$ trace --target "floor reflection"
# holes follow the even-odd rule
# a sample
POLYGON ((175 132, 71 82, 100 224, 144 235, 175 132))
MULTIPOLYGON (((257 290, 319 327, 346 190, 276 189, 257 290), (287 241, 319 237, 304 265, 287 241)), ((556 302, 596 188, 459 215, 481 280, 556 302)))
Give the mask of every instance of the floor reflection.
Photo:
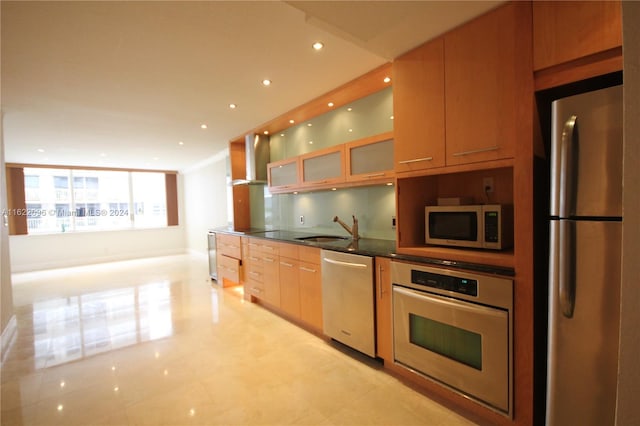
POLYGON ((173 331, 171 296, 171 283, 167 280, 139 286, 96 292, 75 296, 34 303, 32 317, 35 368, 49 367, 143 342, 163 338, 171 335, 173 331))

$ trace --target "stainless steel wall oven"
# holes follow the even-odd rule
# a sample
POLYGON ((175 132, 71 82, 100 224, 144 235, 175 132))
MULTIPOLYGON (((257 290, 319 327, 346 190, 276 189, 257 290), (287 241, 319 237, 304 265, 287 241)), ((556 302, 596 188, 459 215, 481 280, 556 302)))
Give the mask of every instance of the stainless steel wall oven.
POLYGON ((450 269, 392 261, 391 273, 393 288, 393 342, 395 362, 507 416, 512 417, 512 389, 513 283, 511 279, 495 276, 468 273, 450 269))

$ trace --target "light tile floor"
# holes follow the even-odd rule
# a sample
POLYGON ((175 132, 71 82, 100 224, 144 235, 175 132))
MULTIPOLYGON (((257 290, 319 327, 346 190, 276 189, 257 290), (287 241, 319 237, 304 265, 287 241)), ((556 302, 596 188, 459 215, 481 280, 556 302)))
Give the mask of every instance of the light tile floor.
POLYGON ((473 423, 422 395, 385 372, 378 363, 352 351, 340 348, 292 324, 261 307, 244 301, 236 289, 222 289, 208 279, 206 260, 198 256, 182 255, 14 275, 14 298, 18 328, 17 338, 1 369, 1 425, 287 425, 469 425, 473 423))

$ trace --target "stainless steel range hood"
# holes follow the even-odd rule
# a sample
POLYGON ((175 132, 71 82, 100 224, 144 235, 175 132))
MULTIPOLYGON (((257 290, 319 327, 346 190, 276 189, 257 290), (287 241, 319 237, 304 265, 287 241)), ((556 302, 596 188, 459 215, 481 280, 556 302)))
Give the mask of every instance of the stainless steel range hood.
POLYGON ((270 160, 270 151, 269 138, 267 135, 253 134, 246 134, 245 139, 246 171, 246 178, 232 181, 233 185, 246 184, 267 184, 267 165, 270 160))

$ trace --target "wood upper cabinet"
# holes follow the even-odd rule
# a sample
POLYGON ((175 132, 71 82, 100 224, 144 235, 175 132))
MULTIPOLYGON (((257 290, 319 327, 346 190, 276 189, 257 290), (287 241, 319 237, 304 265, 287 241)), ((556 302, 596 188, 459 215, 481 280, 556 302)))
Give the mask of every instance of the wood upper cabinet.
POLYGON ((390 269, 390 259, 383 257, 375 257, 376 273, 376 336, 377 342, 376 355, 386 361, 392 362, 392 289, 390 269))
POLYGON ((268 164, 267 168, 269 189, 272 193, 285 192, 291 191, 299 187, 301 182, 300 175, 300 162, 298 157, 288 159, 279 161, 268 164))
POLYGON ((531 113, 528 99, 533 88, 533 81, 531 57, 531 2, 510 2, 444 35, 445 88, 446 98, 445 116, 446 124, 446 165, 454 165, 509 158, 513 158, 515 145, 522 136, 522 123, 531 113))
POLYGON ((338 145, 300 156, 301 168, 301 181, 303 186, 328 185, 335 183, 345 182, 345 164, 344 145, 338 145))
POLYGON ((443 38, 425 44, 395 59, 392 66, 393 80, 394 130, 395 172, 415 171, 435 167, 445 166, 445 110, 444 45, 443 38))
POLYGON ((388 132, 383 134, 373 136, 350 142, 345 144, 346 167, 346 180, 350 182, 359 181, 370 181, 383 180, 394 176, 394 149, 393 132, 388 132))
POLYGON ((621 1, 533 1, 533 66, 536 71, 622 46, 622 30, 621 1))

